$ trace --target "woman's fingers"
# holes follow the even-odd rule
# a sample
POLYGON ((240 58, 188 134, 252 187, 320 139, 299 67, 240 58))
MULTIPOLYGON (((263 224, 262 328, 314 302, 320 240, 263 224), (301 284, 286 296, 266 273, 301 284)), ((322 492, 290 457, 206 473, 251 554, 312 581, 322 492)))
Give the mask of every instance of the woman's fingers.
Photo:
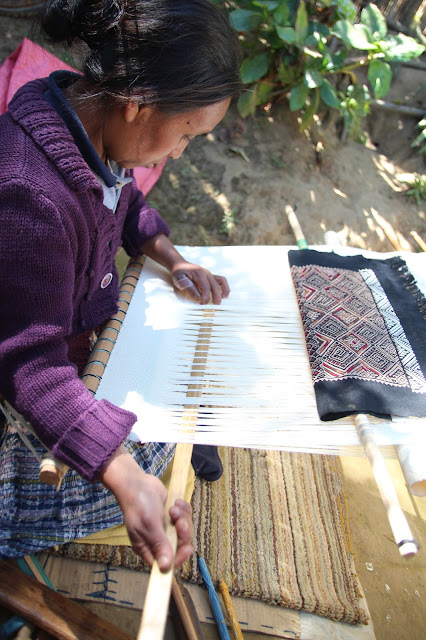
MULTIPOLYGON (((129 535, 131 539, 133 550, 139 555, 151 566, 156 559, 161 571, 167 571, 172 566, 173 558, 173 553, 171 545, 166 535, 162 520, 157 517, 144 523, 143 527, 129 528, 129 535)), ((192 508, 188 503, 182 500, 177 500, 174 505, 170 508, 169 512, 171 520, 176 528, 177 538, 177 548, 174 560, 174 566, 178 567, 192 555, 193 551, 192 541, 193 537, 192 508)))
POLYGON ((194 283, 184 272, 173 277, 174 283, 177 288, 184 291, 190 295, 194 299, 197 301, 201 301, 201 295, 194 283))
POLYGON ((173 282, 177 288, 184 291, 200 304, 207 304, 210 300, 215 304, 220 304, 223 298, 229 296, 230 290, 226 277, 214 275, 207 270, 201 267, 193 265, 189 265, 187 270, 180 270, 173 274, 173 282))
POLYGON ((194 549, 192 545, 184 545, 177 548, 174 565, 177 569, 179 567, 193 555, 194 549))
POLYGON ((220 286, 222 291, 222 298, 226 298, 229 296, 230 292, 230 288, 227 280, 225 277, 217 275, 212 276, 214 277, 220 286))
POLYGON ((171 519, 175 526, 178 540, 175 562, 175 566, 178 567, 190 557, 193 553, 193 547, 192 543, 193 539, 193 533, 192 510, 191 506, 186 502, 178 499, 169 511, 171 519))

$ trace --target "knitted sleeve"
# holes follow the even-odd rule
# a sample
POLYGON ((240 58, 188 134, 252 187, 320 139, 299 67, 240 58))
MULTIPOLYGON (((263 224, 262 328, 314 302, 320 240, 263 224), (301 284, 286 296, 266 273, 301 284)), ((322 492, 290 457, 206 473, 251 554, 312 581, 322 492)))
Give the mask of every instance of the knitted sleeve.
POLYGON ((16 179, 2 185, 0 191, 0 297, 2 304, 0 319, 0 391, 31 424, 42 442, 60 459, 76 470, 89 481, 95 480, 99 471, 129 433, 137 417, 104 400, 96 401, 78 377, 76 367, 69 362, 65 337, 70 334, 73 311, 73 289, 75 274, 75 259, 78 245, 71 226, 67 226, 48 196, 35 191, 21 180, 16 179))
POLYGON ((157 234, 162 233, 168 236, 170 231, 168 226, 156 209, 148 205, 145 201, 142 193, 137 187, 134 181, 123 189, 122 198, 128 197, 127 212, 122 235, 123 246, 129 256, 135 256, 146 241, 157 234))

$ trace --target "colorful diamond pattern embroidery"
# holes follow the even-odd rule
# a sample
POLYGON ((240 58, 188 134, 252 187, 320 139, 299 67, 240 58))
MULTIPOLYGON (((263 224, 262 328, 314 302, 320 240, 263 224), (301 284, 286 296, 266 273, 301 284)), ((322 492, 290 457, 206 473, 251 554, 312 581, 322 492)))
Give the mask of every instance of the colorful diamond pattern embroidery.
POLYGON ((401 387, 409 386, 399 354, 370 289, 359 272, 310 265, 302 267, 292 267, 292 273, 303 321, 314 383, 323 380, 331 380, 351 378, 374 381, 401 387))

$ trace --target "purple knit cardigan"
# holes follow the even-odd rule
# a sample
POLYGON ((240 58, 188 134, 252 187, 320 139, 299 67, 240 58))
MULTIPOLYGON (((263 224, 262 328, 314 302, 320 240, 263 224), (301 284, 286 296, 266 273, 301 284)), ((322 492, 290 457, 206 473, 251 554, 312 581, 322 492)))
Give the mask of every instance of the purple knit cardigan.
POLYGON ((146 240, 159 233, 169 234, 168 227, 156 210, 147 205, 134 182, 124 186, 115 214, 103 205, 102 189, 80 153, 64 122, 43 97, 47 87, 47 80, 36 80, 19 89, 9 105, 9 111, 0 118, 0 392, 29 420, 40 439, 55 455, 91 482, 95 479, 100 469, 130 432, 136 416, 104 400, 95 400, 78 377, 76 366, 69 361, 67 339, 97 327, 117 310, 118 278, 113 259, 120 244, 131 255, 135 255, 146 240), (107 273, 113 273, 112 281, 105 289, 100 286, 107 273))

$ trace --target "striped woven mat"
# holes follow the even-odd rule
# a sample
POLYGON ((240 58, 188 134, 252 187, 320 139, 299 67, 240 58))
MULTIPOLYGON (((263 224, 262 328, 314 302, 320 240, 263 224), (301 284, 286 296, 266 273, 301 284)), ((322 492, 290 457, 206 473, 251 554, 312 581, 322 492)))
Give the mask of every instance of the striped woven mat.
MULTIPOLYGON (((232 594, 304 611, 354 624, 367 622, 366 612, 359 605, 360 594, 354 570, 341 477, 337 464, 338 459, 332 456, 227 448, 220 449, 224 470, 221 480, 214 483, 197 480, 192 502, 194 515, 194 548, 205 560, 215 583, 224 578, 232 594)), ((72 543, 60 548, 60 555, 143 569, 143 562, 127 547, 109 547, 105 545, 81 545, 72 543)), ((182 577, 192 582, 201 583, 195 555, 181 570, 182 577)))

